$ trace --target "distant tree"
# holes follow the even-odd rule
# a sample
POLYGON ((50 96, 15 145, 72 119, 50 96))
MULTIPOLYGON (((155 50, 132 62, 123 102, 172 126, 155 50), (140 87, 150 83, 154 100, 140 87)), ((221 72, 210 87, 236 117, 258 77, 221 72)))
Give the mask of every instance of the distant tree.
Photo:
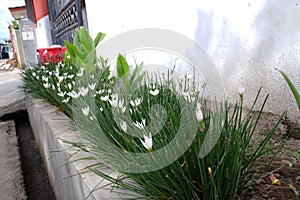
POLYGON ((16 20, 12 20, 11 22, 12 26, 14 29, 18 29, 19 27, 18 22, 16 20))

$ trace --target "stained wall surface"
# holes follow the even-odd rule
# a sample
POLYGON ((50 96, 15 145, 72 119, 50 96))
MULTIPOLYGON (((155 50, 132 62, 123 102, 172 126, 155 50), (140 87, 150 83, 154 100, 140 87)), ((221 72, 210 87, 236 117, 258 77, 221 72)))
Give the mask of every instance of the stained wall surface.
POLYGON ((299 120, 299 112, 292 94, 284 80, 274 68, 283 69, 290 77, 300 91, 300 11, 300 0, 289 0, 285 1, 275 0, 250 1, 242 0, 214 0, 210 1, 200 0, 177 1, 165 0, 142 1, 134 0, 128 1, 114 0, 103 3, 90 0, 86 0, 87 15, 90 32, 94 38, 99 31, 107 34, 105 41, 110 39, 119 34, 136 29, 149 28, 160 28, 174 31, 189 38, 202 47, 210 58, 222 79, 226 98, 234 102, 238 97, 238 88, 241 84, 245 89, 245 105, 250 106, 260 87, 262 87, 261 103, 267 93, 270 94, 265 111, 280 114, 287 110, 289 118, 295 121, 299 120))

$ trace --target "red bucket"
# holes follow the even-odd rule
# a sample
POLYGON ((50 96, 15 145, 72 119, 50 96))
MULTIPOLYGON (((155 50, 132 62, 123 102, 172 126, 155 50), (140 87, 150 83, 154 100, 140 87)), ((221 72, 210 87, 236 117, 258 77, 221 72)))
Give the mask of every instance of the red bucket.
POLYGON ((66 47, 50 47, 48 48, 42 48, 36 49, 39 55, 38 54, 41 63, 48 63, 52 62, 56 63, 61 61, 62 63, 64 59, 64 54, 66 50, 66 47))

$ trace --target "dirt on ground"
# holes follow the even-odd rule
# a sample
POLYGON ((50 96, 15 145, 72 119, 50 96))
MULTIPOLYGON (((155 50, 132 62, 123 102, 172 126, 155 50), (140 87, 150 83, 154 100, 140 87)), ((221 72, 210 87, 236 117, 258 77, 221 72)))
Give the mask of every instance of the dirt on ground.
MULTIPOLYGON (((265 148, 271 149, 269 148, 275 147, 275 149, 264 156, 256 162, 256 166, 267 166, 269 162, 277 152, 277 150, 279 151, 270 166, 267 170, 263 169, 257 173, 263 172, 265 175, 256 181, 254 185, 248 193, 246 199, 255 200, 296 200, 300 199, 300 140, 289 137, 289 132, 293 131, 291 126, 283 120, 278 127, 270 141, 265 148), (270 177, 273 174, 279 182, 273 185, 270 177)), ((264 134, 272 129, 280 117, 270 113, 264 113, 256 129, 253 140, 257 145, 262 141, 264 134)))
POLYGON ((25 188, 28 200, 56 200, 50 184, 42 158, 40 154, 39 149, 35 141, 34 137, 29 121, 27 111, 20 111, 14 115, 14 116, 20 149, 25 188))
POLYGON ((14 121, 11 120, 6 122, 0 122, 0 159, 1 157, 0 166, 0 196, 0 200, 25 200, 26 198, 25 190, 23 185, 23 181, 22 172, 20 165, 20 158, 17 140, 14 121))
MULTIPOLYGON (((23 185, 20 185, 25 188, 27 200, 56 200, 48 178, 45 167, 33 134, 29 121, 27 111, 22 110, 17 112, 13 114, 9 114, 5 115, 0 118, 0 125, 8 120, 14 120, 16 129, 17 138, 15 134, 15 139, 9 148, 3 148, 9 151, 4 151, 2 152, 1 147, 3 147, 1 137, 0 140, 0 153, 5 153, 4 154, 12 159, 20 158, 21 162, 17 163, 12 163, 7 173, 11 174, 15 174, 14 166, 19 166, 20 164, 22 170, 18 178, 22 179, 23 185), (12 148, 17 148, 17 155, 12 155, 12 151, 9 150, 12 148), (19 153, 18 151, 19 146, 19 153)), ((1 182, 1 180, 6 181, 2 177, 3 177, 1 172, 5 172, 1 166, 0 162, 0 173, 1 177, 0 181, 0 200, 23 200, 25 195, 21 196, 19 194, 21 190, 16 186, 15 189, 17 190, 12 192, 15 197, 11 198, 2 198, 2 193, 4 194, 6 184, 1 182)), ((17 179, 14 183, 15 184, 21 183, 17 179)))

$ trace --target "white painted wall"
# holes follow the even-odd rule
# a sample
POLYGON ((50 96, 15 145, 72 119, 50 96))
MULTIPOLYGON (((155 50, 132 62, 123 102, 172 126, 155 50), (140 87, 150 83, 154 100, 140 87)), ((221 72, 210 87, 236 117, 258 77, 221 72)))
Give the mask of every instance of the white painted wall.
POLYGON ((52 41, 50 29, 49 17, 48 15, 44 17, 37 21, 36 33, 37 37, 37 47, 40 48, 46 48, 52 45, 52 41))
POLYGON ((279 114, 288 109, 288 116, 294 120, 299 119, 299 112, 292 94, 283 79, 274 68, 279 68, 285 71, 295 83, 300 91, 300 0, 251 0, 189 0, 183 1, 165 0, 161 1, 157 0, 148 1, 134 0, 125 1, 121 0, 100 1, 90 0, 86 0, 89 30, 94 38, 99 31, 107 33, 106 40, 123 32, 140 28, 161 28, 171 30, 185 35, 203 47, 212 60, 223 79, 227 97, 233 101, 238 98, 237 87, 241 84, 246 88, 245 93, 246 105, 250 104, 259 88, 263 87, 264 94, 270 93, 266 111, 279 114))

